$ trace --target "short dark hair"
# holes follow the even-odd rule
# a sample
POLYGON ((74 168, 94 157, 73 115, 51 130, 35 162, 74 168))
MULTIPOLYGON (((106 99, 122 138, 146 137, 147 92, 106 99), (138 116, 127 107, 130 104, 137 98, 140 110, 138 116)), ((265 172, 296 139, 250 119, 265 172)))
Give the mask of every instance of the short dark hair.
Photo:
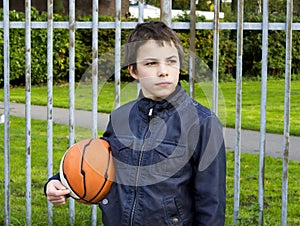
POLYGON ((165 42, 172 43, 174 44, 178 52, 179 57, 180 65, 181 66, 183 60, 184 54, 183 48, 180 40, 176 32, 169 27, 162 21, 149 21, 151 22, 146 22, 138 24, 134 30, 130 34, 127 39, 125 47, 125 66, 132 65, 134 66, 134 71, 136 68, 136 62, 138 49, 148 41, 150 40, 154 40, 162 46, 165 42))

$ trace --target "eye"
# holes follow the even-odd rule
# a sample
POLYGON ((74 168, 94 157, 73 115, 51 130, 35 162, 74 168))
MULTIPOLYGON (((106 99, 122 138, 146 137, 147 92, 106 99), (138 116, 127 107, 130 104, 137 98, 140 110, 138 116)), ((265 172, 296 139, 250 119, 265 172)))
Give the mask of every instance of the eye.
POLYGON ((173 59, 171 59, 167 62, 170 64, 177 64, 177 60, 173 59))
POLYGON ((157 65, 157 62, 153 61, 149 62, 146 62, 145 65, 148 66, 153 66, 157 65))

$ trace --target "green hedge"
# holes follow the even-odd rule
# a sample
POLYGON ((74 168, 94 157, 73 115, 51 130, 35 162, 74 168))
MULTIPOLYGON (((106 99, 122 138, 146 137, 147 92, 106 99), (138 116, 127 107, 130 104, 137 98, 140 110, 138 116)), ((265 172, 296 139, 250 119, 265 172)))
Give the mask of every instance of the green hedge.
MULTIPOLYGON (((32 85, 47 83, 47 29, 32 29, 31 36, 32 41, 31 48, 31 63, 32 85)), ((12 86, 24 85, 25 81, 25 29, 10 29, 10 82, 12 86)), ((261 70, 262 32, 245 30, 244 35, 243 66, 243 75, 248 78, 255 79, 260 78, 261 70)), ((68 81, 69 59, 69 29, 54 29, 53 36, 53 74, 55 83, 63 83, 68 81)), ((219 75, 221 80, 231 80, 235 78, 236 66, 236 30, 222 30, 220 33, 219 75)), ((268 72, 269 75, 276 78, 283 78, 285 71, 285 31, 269 31, 269 45, 268 72)), ((92 29, 77 29, 75 33, 76 40, 75 47, 75 67, 76 81, 80 80, 91 64, 92 58, 92 29)), ((102 60, 101 56, 106 56, 100 64, 100 72, 104 74, 113 74, 113 53, 115 33, 113 29, 99 29, 99 60, 102 60)), ((196 30, 196 53, 211 69, 213 64, 213 30, 196 30)), ((293 31, 292 68, 293 78, 299 79, 300 69, 300 46, 299 31, 293 31)), ((0 86, 3 86, 3 47, 3 29, 0 29, 0 86)), ((185 48, 189 49, 189 30, 177 30, 179 35, 185 48)), ((37 10, 33 8, 31 17, 33 21, 47 21, 47 13, 45 12, 40 14, 37 10)), ((10 11, 10 21, 25 21, 25 16, 23 12, 10 11)), ((56 14, 54 14, 54 21, 68 21, 68 17, 56 14)), ((130 30, 122 30, 122 44, 124 44, 130 30)), ((99 21, 114 21, 113 17, 99 17, 99 21)), ((189 21, 189 15, 185 14, 177 21, 189 21)), ((273 22, 284 20, 273 15, 269 20, 273 22)), ((76 19, 79 21, 91 21, 92 17, 84 17, 76 19)), ((129 75, 123 71, 122 76, 123 80, 129 79, 129 75)), ((247 21, 261 21, 260 17, 256 18, 251 18, 247 21)), ((0 8, 0 20, 3 20, 3 12, 0 8)), ((197 22, 206 21, 202 18, 197 18, 197 22)))

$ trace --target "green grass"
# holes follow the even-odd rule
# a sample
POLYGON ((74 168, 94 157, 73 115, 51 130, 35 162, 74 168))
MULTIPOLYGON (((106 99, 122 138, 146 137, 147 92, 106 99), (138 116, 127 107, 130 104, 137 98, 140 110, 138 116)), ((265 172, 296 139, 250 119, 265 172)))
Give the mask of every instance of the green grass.
MULTIPOLYGON (((268 80, 266 124, 267 132, 282 134, 284 126, 284 80, 268 80)), ((242 85, 242 129, 260 130, 260 107, 261 83, 256 81, 244 81, 242 85)), ((234 127, 236 115, 236 85, 233 81, 226 83, 220 83, 219 96, 219 116, 224 125, 228 127, 234 127)), ((293 81, 291 87, 290 125, 290 134, 300 136, 300 122, 299 118, 300 106, 300 81, 293 81)), ((114 83, 106 83, 104 84, 99 84, 98 111, 109 113, 114 109, 114 83)), ((91 85, 80 83, 75 90, 75 105, 76 109, 91 109, 91 85)), ((211 83, 197 83, 195 86, 195 99, 207 106, 211 108, 211 83)), ((59 107, 68 108, 69 104, 69 91, 68 86, 56 86, 53 90, 53 102, 54 106, 59 107)), ((137 91, 135 82, 132 83, 123 83, 121 86, 121 104, 125 103, 136 98, 137 91)), ((47 105, 47 87, 32 87, 31 98, 32 104, 37 105, 47 105)), ((12 102, 16 102, 25 103, 25 89, 20 87, 10 89, 10 98, 12 102)), ((0 89, 0 101, 3 101, 3 89, 0 89)), ((182 82, 184 88, 188 89, 188 83, 182 82)))
MULTIPOLYGON (((252 154, 242 154, 240 167, 241 169, 240 184, 241 186, 240 191, 240 225, 258 225, 259 208, 258 203, 258 178, 259 156, 252 154)), ((264 221, 265 225, 280 225, 281 215, 282 169, 282 160, 280 159, 270 157, 266 157, 265 162, 265 177, 264 179, 265 183, 264 204, 265 208, 264 213, 264 221)), ((289 166, 289 182, 288 205, 288 220, 287 225, 300 225, 300 211, 297 206, 300 200, 300 194, 299 185, 300 181, 298 176, 297 176, 300 165, 298 162, 290 161, 289 166)), ((234 153, 232 152, 227 153, 227 221, 227 225, 232 225, 233 201, 234 191, 233 193, 234 179, 234 153)))
MULTIPOLYGON (((25 203, 25 164, 26 160, 25 147, 25 121, 23 118, 11 117, 10 138, 11 136, 11 155, 10 159, 11 165, 11 225, 25 225, 25 218, 26 214, 25 203)), ((47 177, 47 125, 45 121, 32 120, 32 145, 31 150, 32 172, 32 225, 47 225, 47 202, 42 190, 47 177)), ((258 155, 241 154, 241 187, 240 216, 239 225, 257 225, 258 217, 258 170, 259 162, 258 155)), ((282 160, 269 157, 266 157, 265 182, 265 225, 280 225, 281 207, 281 194, 282 160)), ((288 225, 300 225, 300 212, 299 208, 300 196, 300 180, 299 176, 300 166, 298 162, 290 161, 289 166, 289 185, 288 208, 288 225)), ((58 171, 60 159, 65 151, 68 147, 68 127, 62 125, 54 124, 53 131, 53 167, 54 173, 58 171)), ((234 179, 234 152, 227 152, 227 202, 226 225, 233 225, 234 179)), ((75 225, 91 225, 91 210, 90 206, 76 202, 76 221, 75 225)), ((54 225, 69 225, 69 217, 68 204, 60 207, 53 207, 54 213, 54 225)), ((76 140, 91 136, 91 131, 81 128, 76 128, 76 140)), ((4 193, 2 185, 0 188, 0 206, 4 207, 4 193)), ((1 184, 3 184, 4 172, 3 164, 0 164, 0 178, 1 184)), ((0 207, 0 225, 4 224, 4 209, 0 207)), ((3 151, 3 136, 0 136, 0 147, 3 151)), ((4 162, 3 155, 0 155, 0 161, 4 162)), ((101 219, 101 214, 98 209, 98 219, 101 219)), ((3 124, 0 124, 0 130, 3 131, 3 124)))
MULTIPOLYGON (((268 132, 283 134, 284 122, 284 80, 268 80, 267 93, 266 118, 267 118, 266 124, 268 132)), ((261 82, 247 82, 243 82, 242 87, 242 128, 253 130, 260 130, 260 108, 261 82)), ((293 81, 291 87, 290 126, 290 133, 293 135, 300 136, 300 122, 299 118, 300 104, 300 81, 293 81)), ((220 86, 225 100, 226 112, 226 125, 233 128, 235 124, 235 87, 236 87, 235 83, 221 83, 220 86)))

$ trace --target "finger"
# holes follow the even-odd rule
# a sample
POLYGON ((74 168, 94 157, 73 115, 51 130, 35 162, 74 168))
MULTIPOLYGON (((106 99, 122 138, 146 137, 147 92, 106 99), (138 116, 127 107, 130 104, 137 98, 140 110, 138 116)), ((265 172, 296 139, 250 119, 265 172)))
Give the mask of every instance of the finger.
POLYGON ((49 195, 48 198, 49 201, 57 201, 65 199, 65 196, 61 196, 49 195))
POLYGON ((48 191, 47 194, 49 196, 55 196, 59 197, 60 196, 64 196, 70 193, 70 190, 66 189, 62 189, 64 190, 60 190, 48 191))
POLYGON ((66 189, 56 191, 58 192, 58 195, 64 196, 70 193, 70 190, 65 188, 66 189))
POLYGON ((55 182, 54 187, 55 185, 56 189, 61 190, 66 190, 67 188, 60 182, 55 182))
POLYGON ((49 198, 48 196, 48 200, 53 204, 56 205, 62 205, 66 203, 66 198, 63 196, 59 197, 55 196, 51 196, 49 198))
POLYGON ((50 201, 53 205, 58 206, 63 205, 67 202, 64 200, 60 200, 62 201, 50 201))

